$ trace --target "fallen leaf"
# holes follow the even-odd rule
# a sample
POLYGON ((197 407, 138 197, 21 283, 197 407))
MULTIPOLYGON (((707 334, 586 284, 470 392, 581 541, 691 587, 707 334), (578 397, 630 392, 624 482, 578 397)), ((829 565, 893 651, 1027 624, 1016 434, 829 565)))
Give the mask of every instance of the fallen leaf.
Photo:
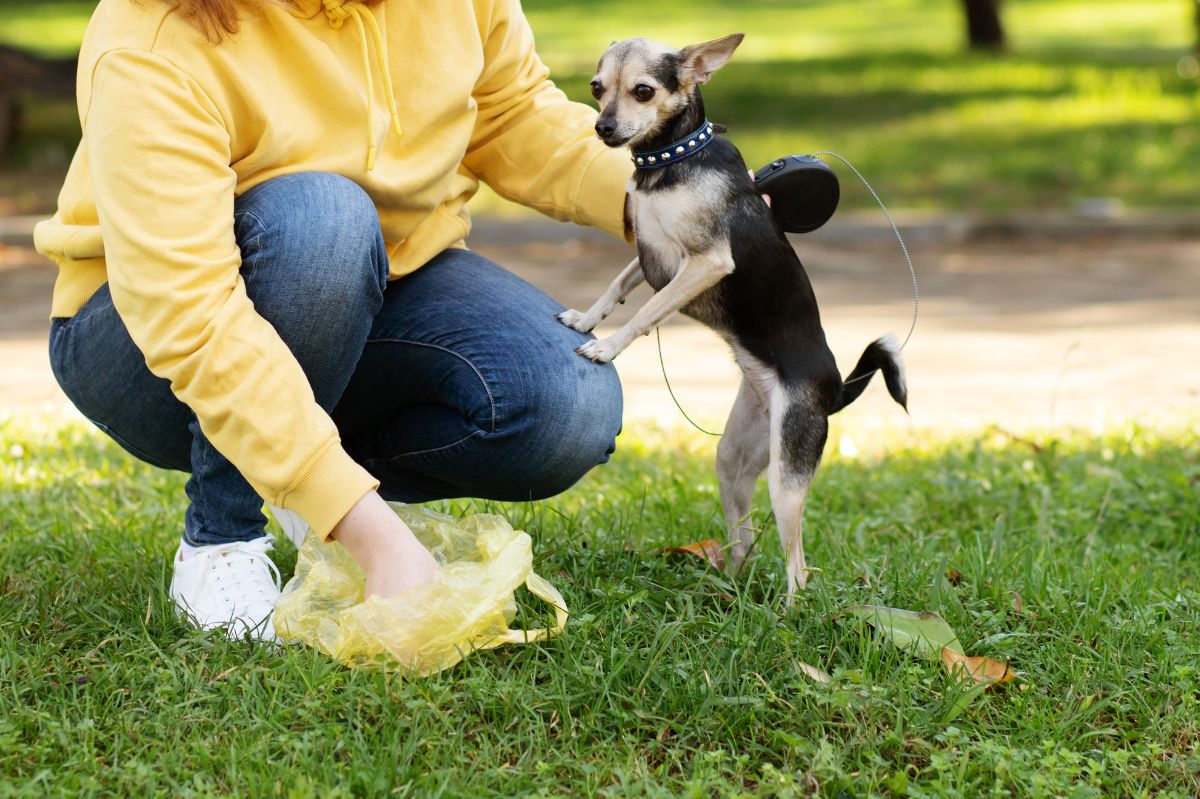
POLYGON ((882 634, 886 635, 900 649, 914 649, 921 656, 934 660, 942 650, 948 648, 962 655, 963 650, 955 632, 939 614, 930 611, 918 612, 880 606, 861 605, 849 607, 844 611, 871 624, 882 634))
POLYGON ((813 680, 819 683, 829 683, 831 678, 827 673, 820 669, 804 662, 797 661, 797 665, 804 674, 813 680))
POLYGON ((239 666, 236 664, 224 670, 217 674, 209 680, 208 684, 211 685, 218 681, 223 679, 236 670, 239 666))
POLYGON ((724 551, 719 541, 712 539, 707 539, 698 542, 676 547, 668 547, 663 550, 668 554, 686 554, 703 559, 718 569, 724 569, 724 551))
POLYGON ((1021 613, 1023 609, 1023 603, 1021 595, 1014 591, 1015 592, 1010 592, 1013 599, 1013 607, 1015 612, 1021 613))
POLYGON ((950 675, 960 680, 969 679, 978 684, 995 684, 1014 680, 1015 676, 1006 663, 986 657, 972 657, 945 647, 941 652, 941 661, 950 675))
POLYGON ((994 684, 1014 680, 1015 676, 1006 663, 985 657, 967 656, 952 629, 941 616, 933 612, 917 612, 879 606, 862 606, 848 607, 844 612, 870 622, 879 633, 888 636, 898 648, 913 651, 919 655, 931 659, 939 659, 950 676, 961 682, 971 683, 951 705, 941 719, 946 724, 966 709, 977 697, 994 684))

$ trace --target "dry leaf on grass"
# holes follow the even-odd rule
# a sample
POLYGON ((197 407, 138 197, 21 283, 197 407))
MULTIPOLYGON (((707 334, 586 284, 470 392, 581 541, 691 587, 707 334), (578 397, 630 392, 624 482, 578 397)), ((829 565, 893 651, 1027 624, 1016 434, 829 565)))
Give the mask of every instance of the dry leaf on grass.
POLYGON ((1015 676, 1006 663, 986 657, 971 657, 947 648, 941 651, 941 661, 949 674, 960 680, 970 679, 977 684, 991 684, 1007 682, 1014 680, 1015 676))
MULTIPOLYGON (((888 638, 900 649, 911 650, 922 657, 940 660, 949 675, 959 681, 972 680, 982 691, 994 684, 1012 681, 1016 677, 1006 663, 986 657, 967 656, 958 640, 956 633, 939 614, 932 612, 918 612, 886 607, 865 605, 847 608, 845 612, 870 623, 879 633, 888 638)), ((975 692, 964 695, 959 711, 975 698, 975 692)))
POLYGON ((712 539, 707 539, 682 546, 665 548, 664 552, 668 554, 686 554, 703 559, 718 569, 724 569, 724 551, 719 541, 712 539))
POLYGON ((819 683, 829 683, 831 678, 825 671, 806 663, 797 661, 797 665, 804 674, 813 680, 819 683))

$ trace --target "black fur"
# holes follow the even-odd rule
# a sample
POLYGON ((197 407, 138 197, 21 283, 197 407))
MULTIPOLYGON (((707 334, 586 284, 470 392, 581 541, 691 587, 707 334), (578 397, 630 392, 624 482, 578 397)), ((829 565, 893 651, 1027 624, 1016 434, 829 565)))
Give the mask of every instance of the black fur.
POLYGON ((801 403, 795 403, 787 409, 783 416, 780 440, 784 461, 790 465, 793 474, 811 477, 819 464, 827 438, 828 428, 827 417, 818 413, 813 413, 801 403))
POLYGON ((889 393, 896 402, 907 410, 907 391, 899 365, 893 353, 881 338, 868 346, 843 384, 838 404, 830 413, 835 413, 851 403, 864 391, 875 371, 882 371, 889 393))
MULTIPOLYGON (((683 309, 684 313, 728 336, 756 358, 776 370, 784 388, 797 402, 783 417, 783 438, 790 460, 804 472, 814 470, 828 429, 825 417, 847 406, 862 393, 875 370, 883 371, 890 395, 903 407, 906 403, 901 367, 894 353, 878 341, 869 345, 845 384, 842 380, 833 355, 826 343, 815 295, 800 260, 757 191, 737 147, 718 135, 705 149, 685 159, 654 170, 635 170, 634 183, 637 191, 651 194, 697 181, 704 172, 719 172, 732 187, 727 207, 702 230, 691 232, 685 246, 697 253, 728 234, 735 270, 683 309)), ((694 87, 692 99, 680 113, 649 138, 638 143, 638 150, 662 149, 697 129, 706 117, 699 89, 694 87)), ((669 279, 677 265, 659 264, 651 248, 639 246, 639 257, 648 282, 658 291, 669 279)))
POLYGON ((673 93, 677 91, 679 87, 678 75, 679 65, 679 55, 672 53, 668 53, 663 55, 657 63, 652 66, 650 73, 666 90, 673 93))
MULTIPOLYGON (((692 99, 682 111, 666 123, 656 132, 638 143, 637 150, 650 151, 664 149, 696 131, 706 120, 704 105, 698 89, 693 89, 692 99)), ((717 138, 703 150, 679 162, 654 170, 636 170, 634 174, 635 184, 640 191, 653 191, 672 187, 691 178, 700 167, 701 161, 713 158, 713 151, 723 140, 717 138)), ((740 162, 741 156, 731 144, 725 142, 740 162)))

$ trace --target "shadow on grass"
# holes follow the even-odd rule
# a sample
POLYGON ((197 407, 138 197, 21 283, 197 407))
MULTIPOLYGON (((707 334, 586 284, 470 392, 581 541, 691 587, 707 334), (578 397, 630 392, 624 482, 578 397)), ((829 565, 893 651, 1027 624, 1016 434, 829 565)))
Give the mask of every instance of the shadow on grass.
MULTIPOLYGON (((998 57, 914 51, 730 64, 705 91, 710 116, 731 126, 731 135, 753 168, 787 151, 834 149, 845 153, 887 191, 889 202, 898 206, 996 210, 1024 207, 1063 207, 1079 196, 1112 196, 1136 206, 1200 205, 1200 190, 1189 176, 1200 159, 1200 113, 1195 82, 1182 79, 1174 68, 1178 53, 1166 49, 1110 50, 1090 51, 1055 50, 998 57)), ((64 168, 80 135, 72 103, 29 101, 25 132, 10 160, 10 170, 64 168)), ((590 71, 555 76, 571 97, 588 103, 590 71)), ((870 207, 870 198, 863 192, 847 192, 847 206, 870 207)))

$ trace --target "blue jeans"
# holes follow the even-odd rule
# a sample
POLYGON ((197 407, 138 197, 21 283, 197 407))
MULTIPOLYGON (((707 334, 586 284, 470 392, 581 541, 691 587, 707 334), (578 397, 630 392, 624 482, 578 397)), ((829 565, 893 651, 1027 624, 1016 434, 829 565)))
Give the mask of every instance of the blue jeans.
MULTIPOLYGON (((347 452, 381 482, 380 493, 387 499, 410 502, 465 496, 524 502, 561 493, 612 453, 621 418, 621 389, 612 365, 595 365, 573 352, 587 338, 554 319, 563 307, 533 286, 479 255, 460 249, 447 249, 413 274, 388 282, 386 250, 374 205, 361 188, 347 179, 327 173, 304 173, 270 179, 235 200, 235 234, 242 254, 241 273, 256 311, 272 324, 305 371, 318 403, 333 416, 347 452)), ((156 466, 189 472, 184 539, 195 546, 251 539, 264 535, 263 502, 234 466, 206 440, 192 411, 172 394, 167 380, 152 375, 114 308, 105 283, 73 317, 52 319, 49 361, 64 393, 86 417, 130 453, 156 466)))

